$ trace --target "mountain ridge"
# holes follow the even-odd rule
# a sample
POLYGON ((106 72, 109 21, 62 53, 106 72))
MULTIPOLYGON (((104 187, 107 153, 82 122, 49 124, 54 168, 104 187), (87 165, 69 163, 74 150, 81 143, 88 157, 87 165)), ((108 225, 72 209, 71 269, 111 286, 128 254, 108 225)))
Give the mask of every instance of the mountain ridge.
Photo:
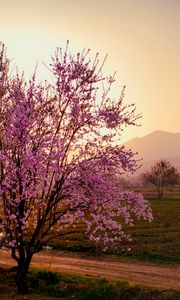
POLYGON ((139 169, 139 173, 140 171, 142 172, 145 167, 149 166, 158 160, 163 159, 169 161, 172 165, 180 170, 180 132, 173 132, 173 133, 160 130, 156 130, 156 131, 150 133, 142 137, 136 137, 126 142, 124 145, 127 149, 132 149, 133 151, 138 153, 137 156, 138 160, 139 158, 143 159, 142 162, 143 166, 139 169))

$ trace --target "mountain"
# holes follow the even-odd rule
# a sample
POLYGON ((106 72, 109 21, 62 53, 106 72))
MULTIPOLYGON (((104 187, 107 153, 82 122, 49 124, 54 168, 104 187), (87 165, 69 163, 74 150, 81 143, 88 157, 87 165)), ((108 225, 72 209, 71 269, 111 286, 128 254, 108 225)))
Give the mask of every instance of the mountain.
POLYGON ((173 133, 162 131, 155 131, 143 137, 139 138, 135 138, 129 141, 124 144, 127 149, 132 149, 134 153, 135 152, 138 152, 137 158, 143 158, 143 167, 139 170, 138 174, 140 171, 142 172, 146 169, 150 167, 153 163, 160 159, 164 159, 170 162, 172 165, 180 170, 180 133, 173 133))

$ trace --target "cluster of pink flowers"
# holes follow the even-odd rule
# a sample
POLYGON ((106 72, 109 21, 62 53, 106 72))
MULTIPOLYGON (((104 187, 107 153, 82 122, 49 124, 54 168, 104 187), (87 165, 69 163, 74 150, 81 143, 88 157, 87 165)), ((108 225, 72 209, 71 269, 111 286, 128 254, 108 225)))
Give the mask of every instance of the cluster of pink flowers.
MULTIPOLYGON (((61 49, 54 56, 51 66, 55 79, 55 85, 36 85, 35 76, 27 83, 18 75, 14 78, 6 80, 7 91, 0 99, 1 103, 0 116, 0 206, 4 213, 3 220, 3 229, 10 247, 15 248, 22 247, 24 240, 29 240, 29 247, 35 243, 41 247, 54 237, 63 234, 64 230, 71 229, 79 222, 83 222, 90 239, 107 247, 111 245, 117 246, 123 238, 130 238, 123 231, 123 222, 132 225, 135 217, 151 221, 152 215, 148 202, 139 194, 123 191, 119 185, 118 180, 121 175, 128 172, 134 172, 138 166, 134 153, 121 146, 112 146, 113 139, 118 131, 130 124, 135 124, 136 119, 135 110, 123 105, 123 92, 119 101, 110 101, 106 92, 97 97, 98 85, 105 81, 101 76, 102 66, 98 65, 98 54, 92 62, 87 58, 89 51, 73 56, 67 48, 64 53, 61 49), (118 218, 122 218, 122 224, 118 218)), ((106 89, 108 91, 114 80, 111 78, 106 89)))

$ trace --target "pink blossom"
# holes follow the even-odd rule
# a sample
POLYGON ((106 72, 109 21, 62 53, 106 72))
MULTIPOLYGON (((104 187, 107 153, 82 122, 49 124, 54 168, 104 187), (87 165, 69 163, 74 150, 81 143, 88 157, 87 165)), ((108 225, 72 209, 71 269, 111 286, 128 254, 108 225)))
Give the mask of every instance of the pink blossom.
POLYGON ((106 81, 102 74, 102 67, 99 63, 98 53, 93 60, 88 59, 89 50, 85 51, 74 56, 68 51, 68 44, 66 50, 58 49, 52 60, 51 69, 54 76, 54 84, 36 84, 35 73, 28 84, 21 76, 6 79, 7 93, 4 93, 1 99, 1 111, 0 115, 1 137, 0 162, 1 166, 0 183, 0 207, 3 212, 3 231, 10 248, 26 247, 24 241, 34 251, 41 249, 54 236, 64 234, 69 231, 77 229, 79 224, 84 224, 84 229, 94 243, 100 243, 104 248, 111 247, 118 247, 123 239, 131 239, 123 230, 124 223, 133 226, 135 219, 152 220, 152 214, 149 204, 140 194, 129 191, 124 191, 119 184, 119 175, 135 172, 139 165, 134 152, 119 145, 122 130, 129 125, 134 125, 140 116, 135 113, 135 105, 124 105, 124 88, 119 99, 111 99, 109 92, 114 80, 114 76, 109 76, 106 81), (103 90, 98 88, 103 85, 103 90), (120 217, 122 222, 117 221, 120 217), (119 139, 118 143, 113 143, 119 139))
POLYGON ((13 240, 9 242, 9 246, 13 248, 16 247, 16 240, 13 240))

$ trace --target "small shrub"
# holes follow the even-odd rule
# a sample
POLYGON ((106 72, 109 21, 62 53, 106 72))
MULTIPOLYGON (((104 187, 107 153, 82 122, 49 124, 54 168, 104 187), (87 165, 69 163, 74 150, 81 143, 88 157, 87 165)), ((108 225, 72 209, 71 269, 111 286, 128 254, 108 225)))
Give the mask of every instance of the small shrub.
POLYGON ((80 294, 79 300, 95 300, 93 299, 100 300, 108 300, 117 299, 117 291, 112 284, 111 284, 106 280, 104 279, 99 281, 87 289, 82 291, 81 296, 80 294))
POLYGON ((55 272, 45 271, 39 271, 37 274, 37 279, 42 280, 49 284, 55 284, 59 282, 60 281, 59 276, 59 274, 55 272))
POLYGON ((49 289, 50 289, 58 283, 59 283, 60 279, 58 274, 54 272, 46 271, 40 271, 33 273, 29 278, 29 285, 31 290, 38 292, 44 292, 49 294, 49 289))

